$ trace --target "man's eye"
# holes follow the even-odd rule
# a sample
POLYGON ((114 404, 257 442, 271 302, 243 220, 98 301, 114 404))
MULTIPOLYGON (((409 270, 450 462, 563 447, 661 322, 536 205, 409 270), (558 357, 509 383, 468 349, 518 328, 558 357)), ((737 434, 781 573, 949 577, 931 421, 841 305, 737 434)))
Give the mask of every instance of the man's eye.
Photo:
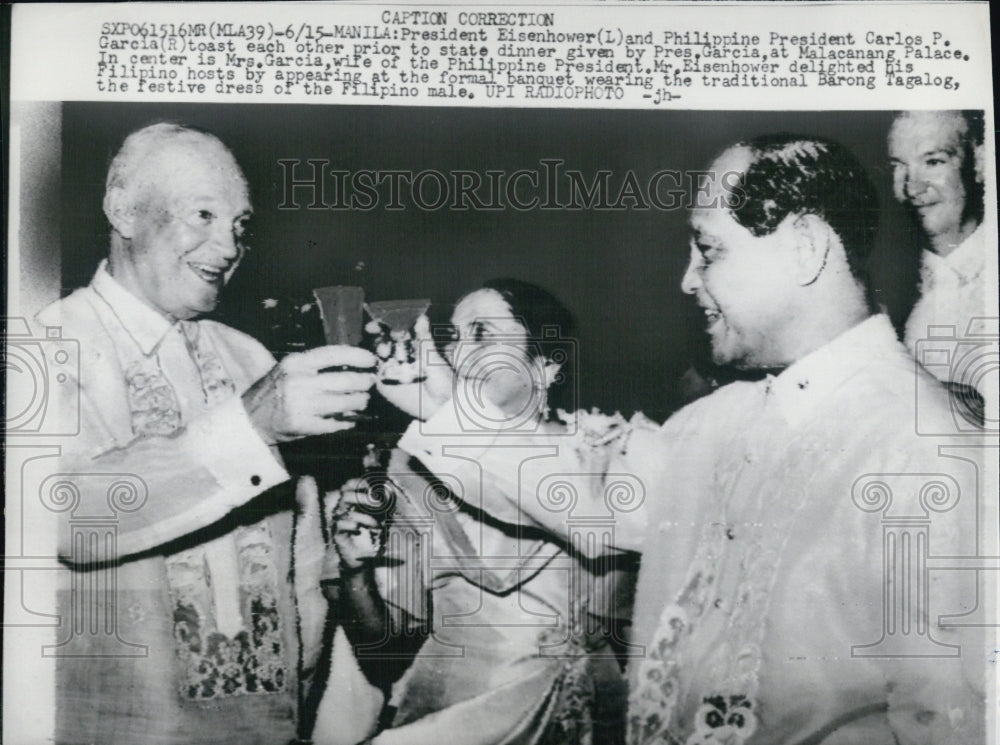
POLYGON ((477 342, 482 341, 485 335, 485 327, 483 323, 478 321, 473 324, 471 336, 473 340, 477 342))
POLYGON ((942 158, 929 158, 925 160, 925 165, 930 166, 938 166, 943 165, 947 162, 942 158))
POLYGON ((215 214, 209 210, 205 209, 201 209, 196 212, 197 219, 201 222, 205 224, 211 223, 214 220, 215 214))
POLYGON ((703 266, 707 266, 711 264, 716 257, 717 251, 715 246, 702 243, 696 241, 695 247, 699 254, 703 266))

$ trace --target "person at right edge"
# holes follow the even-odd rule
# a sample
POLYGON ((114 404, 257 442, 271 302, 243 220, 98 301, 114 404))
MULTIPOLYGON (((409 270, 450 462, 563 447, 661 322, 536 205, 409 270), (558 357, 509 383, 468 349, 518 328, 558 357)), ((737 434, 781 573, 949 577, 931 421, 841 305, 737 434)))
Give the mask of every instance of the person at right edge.
POLYGON ((984 402, 997 406, 997 368, 981 364, 981 345, 960 345, 960 339, 978 336, 989 329, 976 327, 991 319, 993 336, 997 329, 997 272, 995 247, 987 251, 984 225, 984 119, 982 111, 903 111, 894 118, 887 140, 893 175, 893 195, 911 214, 926 243, 921 255, 920 296, 906 321, 904 342, 920 361, 918 342, 932 340, 933 349, 949 351, 947 363, 935 359, 927 368, 947 386, 970 420, 983 424, 992 408, 984 409, 984 402), (944 340, 941 331, 952 328, 955 341, 944 340))

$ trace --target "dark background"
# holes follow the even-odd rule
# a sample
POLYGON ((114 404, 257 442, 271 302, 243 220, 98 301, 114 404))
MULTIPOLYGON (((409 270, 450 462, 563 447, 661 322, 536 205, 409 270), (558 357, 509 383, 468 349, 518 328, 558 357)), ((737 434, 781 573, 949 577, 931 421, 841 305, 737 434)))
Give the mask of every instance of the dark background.
POLYGON ((656 170, 703 170, 723 147, 756 134, 784 131, 830 136, 848 145, 869 168, 879 190, 883 217, 878 248, 870 264, 878 294, 899 326, 914 299, 919 241, 906 216, 893 201, 885 140, 893 112, 729 112, 415 108, 406 107, 132 104, 66 103, 63 112, 62 188, 63 292, 87 283, 106 250, 108 229, 101 207, 107 165, 127 133, 162 118, 211 130, 230 146, 250 182, 255 210, 254 247, 235 276, 216 315, 224 321, 259 338, 266 335, 262 299, 308 297, 312 287, 339 284, 363 285, 368 300, 428 297, 445 318, 456 298, 492 277, 510 276, 536 282, 560 297, 578 317, 579 406, 626 413, 639 410, 661 420, 682 402, 678 379, 691 363, 705 358, 703 316, 678 287, 688 256, 686 210, 562 211, 424 211, 409 203, 403 211, 308 210, 304 192, 298 192, 303 209, 279 210, 283 195, 281 159, 329 159, 333 168, 383 170, 541 170, 540 159, 558 158, 590 179, 598 170, 610 170, 613 194, 630 168, 643 185, 656 170))

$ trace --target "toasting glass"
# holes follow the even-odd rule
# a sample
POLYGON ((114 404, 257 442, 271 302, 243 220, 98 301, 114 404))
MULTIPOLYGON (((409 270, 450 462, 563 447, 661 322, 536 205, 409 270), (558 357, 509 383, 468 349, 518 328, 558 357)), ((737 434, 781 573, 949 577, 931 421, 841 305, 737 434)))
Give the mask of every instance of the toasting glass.
POLYGON ((396 385, 421 382, 426 379, 421 373, 418 356, 419 350, 415 337, 414 326, 417 320, 426 312, 430 305, 430 301, 426 299, 410 299, 365 303, 365 309, 377 326, 374 342, 374 350, 379 362, 378 372, 381 383, 385 385, 396 385))
MULTIPOLYGON (((361 343, 363 331, 364 290, 360 287, 350 286, 330 286, 313 289, 313 295, 317 302, 326 344, 357 346, 361 343)), ((346 421, 357 421, 368 420, 372 416, 360 412, 335 415, 335 418, 346 421)), ((369 369, 360 369, 345 365, 328 368, 320 372, 348 371, 373 372, 369 369)))

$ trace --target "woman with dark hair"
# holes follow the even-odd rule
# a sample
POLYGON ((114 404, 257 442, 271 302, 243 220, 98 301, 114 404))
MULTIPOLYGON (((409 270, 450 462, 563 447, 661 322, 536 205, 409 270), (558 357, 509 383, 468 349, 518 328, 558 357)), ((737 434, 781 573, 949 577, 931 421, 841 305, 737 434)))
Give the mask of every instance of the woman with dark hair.
MULTIPOLYGON (((614 743, 622 740, 626 690, 612 645, 617 583, 635 555, 616 553, 589 559, 537 530, 481 512, 477 484, 459 483, 445 473, 432 473, 416 458, 396 449, 383 480, 344 486, 332 534, 340 556, 340 584, 336 615, 369 682, 385 692, 390 705, 387 724, 370 742, 412 744, 447 741, 461 745, 614 743), (392 502, 382 553, 379 522, 365 501, 392 502)), ((547 291, 519 280, 494 280, 464 296, 453 309, 450 333, 431 350, 422 385, 383 387, 385 396, 412 415, 425 418, 442 406, 452 406, 473 448, 505 431, 568 430, 556 420, 555 391, 572 391, 573 317, 566 308, 547 291)), ((338 742, 334 722, 327 728, 322 705, 314 739, 318 744, 338 742)), ((417 337, 432 339, 425 318, 418 324, 417 337)), ((329 700, 341 695, 331 683, 325 694, 329 700)))
MULTIPOLYGON (((491 297, 489 290, 498 294, 527 334, 526 349, 529 359, 544 360, 547 365, 557 365, 558 369, 545 387, 546 405, 542 407, 542 419, 553 422, 560 410, 569 411, 575 408, 575 366, 576 322, 571 312, 549 292, 533 284, 514 279, 494 279, 486 282, 481 289, 471 293, 462 299, 467 309, 487 303, 491 297)), ((498 309, 502 318, 507 311, 502 306, 498 309)))

